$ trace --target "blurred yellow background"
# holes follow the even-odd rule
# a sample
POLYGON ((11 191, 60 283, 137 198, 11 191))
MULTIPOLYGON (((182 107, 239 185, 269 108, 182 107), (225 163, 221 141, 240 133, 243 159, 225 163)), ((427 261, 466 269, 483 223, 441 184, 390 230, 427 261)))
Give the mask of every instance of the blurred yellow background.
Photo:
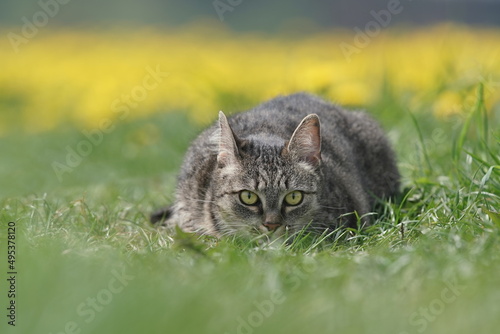
MULTIPOLYGON (((500 30, 444 24, 412 30, 399 27, 388 27, 372 38, 357 40, 352 31, 337 29, 300 36, 281 34, 237 33, 217 24, 204 22, 178 28, 128 28, 100 30, 70 28, 60 29, 45 28, 39 35, 18 46, 18 53, 7 37, 0 41, 0 110, 0 135, 13 130, 30 133, 49 130, 67 122, 86 128, 98 127, 100 123, 118 118, 135 118, 159 112, 178 111, 187 112, 194 120, 204 123, 214 118, 218 110, 230 112, 247 108, 276 95, 299 91, 317 93, 341 104, 362 107, 376 103, 389 93, 408 109, 427 108, 442 116, 461 111, 469 99, 473 100, 477 82, 489 82, 485 105, 490 108, 500 103, 500 89, 494 86, 500 76, 500 30)), ((7 36, 10 30, 5 28, 0 34, 7 36)))

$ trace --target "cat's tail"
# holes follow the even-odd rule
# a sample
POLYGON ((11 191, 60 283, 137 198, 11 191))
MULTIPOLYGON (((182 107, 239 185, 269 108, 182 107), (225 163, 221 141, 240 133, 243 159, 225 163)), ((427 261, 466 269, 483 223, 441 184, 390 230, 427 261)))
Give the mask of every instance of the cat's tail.
POLYGON ((154 212, 150 215, 150 222, 153 224, 166 225, 166 222, 168 218, 172 215, 172 205, 168 207, 164 208, 154 212))

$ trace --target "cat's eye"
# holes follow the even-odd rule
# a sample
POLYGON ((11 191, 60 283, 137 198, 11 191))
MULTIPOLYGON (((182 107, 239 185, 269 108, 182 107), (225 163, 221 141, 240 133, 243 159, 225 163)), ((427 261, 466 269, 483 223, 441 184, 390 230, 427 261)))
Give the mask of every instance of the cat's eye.
POLYGON ((292 206, 296 206, 300 204, 302 202, 303 198, 303 194, 301 191, 295 190, 297 191, 293 191, 286 195, 284 200, 285 200, 286 205, 292 206))
POLYGON ((256 205, 259 200, 259 198, 256 194, 252 192, 247 190, 244 190, 240 192, 239 197, 241 202, 246 205, 256 205))

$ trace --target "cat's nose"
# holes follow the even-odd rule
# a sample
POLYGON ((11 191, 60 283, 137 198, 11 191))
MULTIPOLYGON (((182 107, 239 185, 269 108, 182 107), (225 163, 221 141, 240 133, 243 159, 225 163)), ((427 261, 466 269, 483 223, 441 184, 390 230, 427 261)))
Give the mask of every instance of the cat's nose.
POLYGON ((275 223, 267 222, 263 224, 268 230, 269 231, 274 231, 278 229, 282 224, 280 223, 275 223))

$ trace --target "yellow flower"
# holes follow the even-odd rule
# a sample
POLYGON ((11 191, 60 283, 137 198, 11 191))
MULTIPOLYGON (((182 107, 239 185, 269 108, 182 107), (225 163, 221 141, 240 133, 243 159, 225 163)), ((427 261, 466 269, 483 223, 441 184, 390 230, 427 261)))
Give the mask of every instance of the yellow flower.
POLYGON ((457 92, 449 91, 445 91, 438 96, 433 106, 433 110, 436 115, 442 117, 446 117, 455 114, 460 113, 463 109, 463 101, 461 97, 457 92))

